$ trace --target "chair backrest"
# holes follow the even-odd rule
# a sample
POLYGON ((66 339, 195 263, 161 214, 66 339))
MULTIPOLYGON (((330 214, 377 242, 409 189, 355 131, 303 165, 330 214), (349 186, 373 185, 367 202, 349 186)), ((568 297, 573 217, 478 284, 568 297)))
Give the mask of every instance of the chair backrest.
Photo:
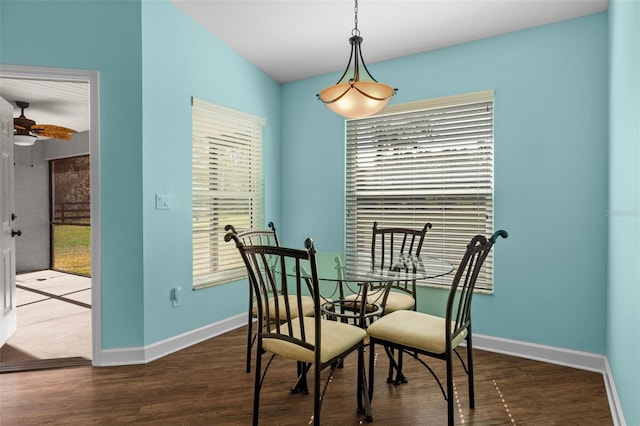
MULTIPOLYGON (((241 241, 244 246, 271 246, 278 247, 280 246, 278 236, 273 222, 269 222, 268 225, 269 229, 251 229, 239 232, 235 228, 233 225, 229 224, 225 226, 225 230, 230 234, 235 235, 238 240, 241 241)), ((253 287, 249 285, 250 299, 255 300, 254 296, 253 287)), ((225 237, 225 241, 231 241, 225 237)), ((275 265, 269 266, 273 269, 275 265)), ((272 294, 279 294, 279 291, 272 294)))
POLYGON ((476 282, 484 262, 492 248, 498 237, 508 238, 508 233, 502 229, 494 233, 489 240, 483 235, 477 235, 470 240, 465 253, 461 261, 454 278, 450 289, 446 309, 446 324, 452 324, 452 327, 446 327, 447 337, 447 345, 449 346, 453 338, 470 327, 471 321, 471 301, 476 282))
POLYGON ((320 311, 318 279, 315 248, 311 239, 307 238, 305 242, 305 250, 274 246, 254 245, 245 245, 236 233, 230 232, 225 235, 225 241, 234 240, 246 267, 250 284, 257 299, 256 304, 259 310, 257 317, 259 322, 257 329, 262 339, 277 339, 301 346, 306 349, 312 350, 320 344, 320 311), (304 311, 303 298, 306 294, 313 296, 316 321, 311 321, 296 313, 304 311), (315 336, 314 343, 305 342, 306 336, 315 336), (270 295, 278 293, 285 297, 272 298, 269 304, 270 295))
POLYGON ((396 227, 380 228, 377 221, 373 225, 371 256, 372 268, 377 269, 400 270, 415 267, 411 259, 420 255, 425 237, 428 229, 432 227, 431 223, 427 223, 420 229, 396 227))
POLYGON ((272 221, 268 223, 269 230, 261 229, 251 229, 239 232, 235 228, 233 225, 229 224, 224 227, 225 231, 235 234, 245 246, 255 245, 274 246, 280 246, 276 230, 272 221))

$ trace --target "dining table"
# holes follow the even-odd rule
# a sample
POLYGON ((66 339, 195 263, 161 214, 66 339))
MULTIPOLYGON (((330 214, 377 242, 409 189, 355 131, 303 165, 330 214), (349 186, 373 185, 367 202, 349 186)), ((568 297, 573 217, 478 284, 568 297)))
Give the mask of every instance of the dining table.
POLYGON ((387 268, 375 268, 370 261, 370 256, 363 254, 356 256, 354 261, 344 262, 342 253, 330 252, 317 252, 316 259, 319 285, 322 300, 321 311, 329 317, 352 323, 364 328, 382 314, 382 306, 375 302, 359 303, 366 299, 371 284, 386 283, 397 281, 414 281, 422 282, 448 274, 453 271, 453 265, 444 259, 430 256, 400 256, 387 268))

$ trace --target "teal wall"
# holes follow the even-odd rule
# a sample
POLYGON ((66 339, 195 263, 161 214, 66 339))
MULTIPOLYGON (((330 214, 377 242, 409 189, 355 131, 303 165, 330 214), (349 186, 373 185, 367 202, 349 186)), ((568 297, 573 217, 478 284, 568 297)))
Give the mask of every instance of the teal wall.
POLYGON ((191 167, 191 95, 206 100, 265 118, 266 219, 279 223, 279 172, 280 86, 191 19, 170 2, 142 1, 142 18, 143 180, 144 274, 145 345, 245 312, 248 298, 248 287, 245 281, 192 292, 191 167), (168 210, 155 210, 155 193, 170 194, 172 207, 168 210), (184 297, 181 308, 171 308, 170 291, 175 286, 182 286, 184 297))
POLYGON ((279 222, 279 176, 280 86, 166 1, 23 1, 3 0, 0 4, 0 60, 2 64, 96 70, 100 72, 101 252, 102 349, 128 348, 146 345, 246 312, 247 286, 237 283, 199 291, 191 291, 191 196, 190 141, 191 133, 190 96, 194 96, 267 118, 265 132, 267 219, 279 222), (173 200, 171 210, 155 210, 155 193, 169 194, 173 200), (171 308, 170 288, 183 287, 184 299, 181 308, 171 308))
MULTIPOLYGON (((400 89, 392 104, 490 89, 495 89, 495 227, 509 230, 509 239, 499 241, 495 249, 495 290, 493 295, 477 295, 474 301, 474 323, 476 332, 493 336, 604 354, 606 347, 607 220, 605 216, 608 201, 607 124, 608 69, 607 64, 607 14, 603 13, 368 66, 375 77, 400 89)), ((282 93, 282 165, 282 238, 284 243, 300 246, 307 234, 314 238, 318 250, 340 251, 344 243, 344 121, 315 99, 317 91, 337 80, 337 73, 285 84, 282 93)), ((419 295, 419 309, 433 311, 433 302, 443 296, 435 290, 422 289, 419 295)))
POLYGON ((2 64, 98 70, 100 74, 101 199, 102 333, 102 348, 139 346, 143 343, 144 325, 143 253, 142 178, 142 115, 141 2, 77 1, 23 1, 3 0, 0 4, 0 52, 2 64))
POLYGON ((607 354, 627 425, 640 425, 640 266, 638 260, 640 256, 640 229, 638 221, 640 217, 640 175, 638 171, 640 159, 640 3, 616 0, 611 2, 609 10, 610 46, 610 147, 609 251, 609 278, 608 301, 607 354))

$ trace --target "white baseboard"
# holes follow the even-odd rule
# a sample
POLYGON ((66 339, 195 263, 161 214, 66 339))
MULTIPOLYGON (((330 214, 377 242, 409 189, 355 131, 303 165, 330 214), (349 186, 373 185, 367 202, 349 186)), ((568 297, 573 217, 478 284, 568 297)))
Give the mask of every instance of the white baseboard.
POLYGON ((473 333, 473 346, 478 349, 535 360, 601 373, 606 373, 606 358, 604 355, 578 351, 526 342, 501 338, 473 333))
POLYGON ((97 357, 94 353, 93 366, 116 366, 121 365, 144 364, 206 340, 225 333, 245 325, 247 320, 247 314, 245 313, 175 336, 143 347, 136 347, 112 349, 105 349, 101 350, 97 357))
POLYGON ((608 359, 605 359, 606 367, 606 371, 604 374, 604 378, 607 395, 611 411, 613 421, 614 425, 619 426, 625 426, 626 424, 621 406, 618 397, 617 391, 613 379, 613 375, 609 366, 608 359))
POLYGON ((605 355, 591 353, 507 339, 473 333, 473 347, 476 349, 499 353, 529 359, 601 373, 603 377, 613 422, 617 426, 625 426, 625 421, 607 358, 605 355))

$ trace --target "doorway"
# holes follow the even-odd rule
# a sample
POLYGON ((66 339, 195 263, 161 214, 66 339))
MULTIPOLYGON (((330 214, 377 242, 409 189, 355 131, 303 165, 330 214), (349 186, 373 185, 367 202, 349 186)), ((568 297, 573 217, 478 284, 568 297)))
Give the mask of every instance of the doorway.
MULTIPOLYGON (((20 250, 17 250, 18 269, 16 287, 21 293, 27 286, 28 296, 22 296, 25 304, 40 303, 36 300, 46 300, 53 303, 65 302, 65 309, 77 310, 90 309, 86 316, 88 320, 88 331, 84 333, 84 338, 89 340, 88 348, 78 352, 78 357, 91 359, 94 365, 99 365, 100 357, 101 326, 100 321, 100 282, 99 183, 99 73, 94 71, 0 65, 0 85, 5 91, 7 81, 14 83, 38 87, 41 93, 49 93, 50 98, 41 100, 53 104, 62 100, 68 90, 47 92, 47 85, 55 83, 87 86, 88 97, 84 106, 89 122, 89 126, 84 135, 85 148, 91 160, 90 173, 90 204, 88 209, 84 205, 84 210, 91 218, 89 227, 91 238, 90 247, 91 255, 90 278, 74 274, 67 274, 49 268, 57 262, 51 254, 55 243, 51 233, 55 220, 47 219, 46 245, 47 269, 19 263, 20 250)), ((67 158, 75 156, 70 144, 64 145, 64 141, 51 140, 45 147, 43 140, 40 148, 49 152, 43 155, 47 162, 47 174, 49 166, 48 162, 53 150, 53 142, 63 142, 57 158, 67 158)), ((37 152, 25 152, 23 146, 22 159, 27 161, 29 167, 36 167, 37 152)), ((47 204, 39 209, 28 209, 29 213, 44 210, 48 213, 54 205, 47 194, 47 204)), ((72 339, 61 347, 73 348, 75 344, 72 339)), ((20 183, 16 183, 16 195, 20 195, 20 183)), ((18 308, 18 330, 21 326, 20 311, 18 308)), ((72 353, 67 351, 60 354, 66 357, 72 353)), ((40 261, 32 258, 31 263, 40 261)), ((73 114, 67 110, 65 114, 73 114)), ((16 155, 16 161, 21 160, 16 155)), ((64 110, 59 107, 53 109, 64 110)), ((18 300, 19 305, 24 304, 18 300)))

